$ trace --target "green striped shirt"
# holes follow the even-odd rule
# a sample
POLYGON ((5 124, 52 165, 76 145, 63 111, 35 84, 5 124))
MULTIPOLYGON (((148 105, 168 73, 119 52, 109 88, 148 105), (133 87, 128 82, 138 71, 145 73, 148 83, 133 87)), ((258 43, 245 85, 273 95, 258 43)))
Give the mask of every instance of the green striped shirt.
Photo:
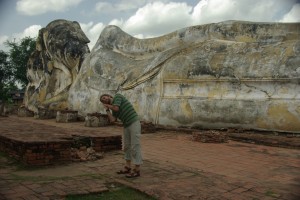
POLYGON ((114 96, 113 100, 112 105, 115 105, 119 107, 119 111, 117 112, 113 111, 113 116, 120 119, 125 127, 127 127, 133 123, 134 122, 138 120, 138 116, 131 103, 122 95, 118 93, 114 96))

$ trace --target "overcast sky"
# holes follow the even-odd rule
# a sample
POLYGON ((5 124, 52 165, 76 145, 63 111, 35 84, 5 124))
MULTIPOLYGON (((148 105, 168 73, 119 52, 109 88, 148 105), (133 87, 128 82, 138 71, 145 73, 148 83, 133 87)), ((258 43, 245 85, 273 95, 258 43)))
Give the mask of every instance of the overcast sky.
POLYGON ((300 0, 159 0, 60 0, 0 0, 0 50, 8 50, 2 43, 7 40, 17 40, 26 36, 36 37, 40 29, 52 21, 58 19, 64 19, 79 22, 84 32, 91 41, 89 45, 91 50, 104 27, 111 24, 116 25, 133 36, 140 38, 146 38, 160 36, 188 26, 219 22, 227 20, 241 20, 259 22, 300 22, 300 0))

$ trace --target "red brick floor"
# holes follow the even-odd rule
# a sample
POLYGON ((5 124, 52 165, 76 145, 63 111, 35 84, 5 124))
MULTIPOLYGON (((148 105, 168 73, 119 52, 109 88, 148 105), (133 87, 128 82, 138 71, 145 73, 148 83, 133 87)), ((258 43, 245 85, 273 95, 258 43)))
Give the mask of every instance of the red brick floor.
POLYGON ((262 179, 265 182, 274 182, 279 181, 285 184, 296 184, 300 182, 295 175, 300 175, 299 166, 300 168, 300 150, 280 148, 249 144, 231 141, 229 143, 217 144, 201 143, 192 141, 190 135, 177 133, 162 133, 154 135, 144 135, 142 142, 146 161, 147 160, 158 160, 161 162, 170 162, 188 167, 194 168, 201 171, 209 172, 234 178, 241 178, 246 181, 261 182, 262 179))
MULTIPOLYGON (((144 157, 144 163, 141 169, 141 177, 134 179, 129 179, 114 173, 123 165, 122 152, 118 151, 106 153, 103 159, 91 162, 72 163, 66 166, 59 166, 37 169, 20 170, 14 167, 4 158, 0 159, 0 200, 5 199, 63 199, 68 194, 83 194, 106 191, 113 182, 121 183, 137 189, 150 195, 164 200, 171 199, 183 200, 188 199, 235 199, 239 200, 246 199, 274 199, 293 200, 300 199, 300 150, 264 146, 230 141, 224 144, 210 144, 191 141, 191 135, 175 132, 158 132, 156 133, 142 135, 142 149, 144 157), (64 167, 69 167, 77 172, 68 174, 64 167)), ((0 118, 0 123, 6 123, 5 131, 0 130, 0 134, 7 131, 17 134, 22 130, 14 131, 9 122, 11 119, 15 123, 29 124, 40 123, 44 124, 46 130, 49 126, 60 127, 63 131, 69 133, 75 130, 85 130, 94 134, 101 134, 97 128, 83 127, 81 123, 73 123, 67 124, 57 123, 53 120, 36 120, 32 118, 18 118, 13 116, 8 119, 0 118)), ((119 135, 121 127, 115 127, 119 135)), ((113 132, 111 128, 108 132, 113 132)))

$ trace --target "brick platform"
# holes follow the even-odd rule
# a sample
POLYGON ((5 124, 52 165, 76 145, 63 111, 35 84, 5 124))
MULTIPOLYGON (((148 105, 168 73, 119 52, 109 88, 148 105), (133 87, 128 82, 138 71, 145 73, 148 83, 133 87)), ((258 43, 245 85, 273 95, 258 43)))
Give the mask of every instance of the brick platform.
MULTIPOLYGON (((141 167, 141 176, 130 180, 123 175, 117 175, 116 171, 122 169, 124 162, 122 151, 116 151, 106 152, 103 159, 87 162, 75 162, 64 165, 52 166, 41 168, 34 168, 16 169, 11 160, 0 156, 0 200, 51 199, 64 199, 68 195, 99 193, 106 191, 111 187, 116 190, 115 182, 123 184, 148 194, 160 200, 252 200, 256 199, 263 200, 300 200, 300 150, 274 147, 238 142, 230 140, 226 143, 217 144, 196 142, 192 140, 192 135, 185 130, 176 129, 171 131, 158 130, 153 134, 141 134, 142 151, 144 163, 141 167)), ((53 120, 35 120, 31 118, 19 118, 11 117, 5 118, 0 118, 0 135, 6 135, 28 141, 39 138, 45 140, 51 136, 44 130, 53 130, 58 127, 64 134, 53 132, 50 139, 71 136, 80 132, 82 137, 117 135, 122 131, 122 127, 96 128, 84 127, 82 123, 57 123, 53 120), (30 130, 36 134, 29 134, 30 130), (40 126, 41 122, 45 126, 40 126), (23 131, 28 136, 23 135, 23 131)), ((228 130, 227 134, 232 134, 228 130)), ((296 140, 298 138, 288 138, 296 140)))
POLYGON ((36 166, 41 165, 55 164, 72 161, 71 160, 70 150, 72 142, 70 141, 60 141, 54 142, 56 141, 44 142, 30 142, 20 141, 9 138, 0 135, 0 151, 4 152, 8 154, 14 158, 27 165, 36 166))
POLYGON ((76 146, 76 141, 78 144, 78 138, 84 139, 90 141, 89 143, 96 152, 105 152, 115 150, 120 150, 122 147, 122 140, 121 136, 122 128, 118 127, 111 127, 85 128, 83 122, 73 123, 71 129, 58 123, 49 120, 45 121, 27 117, 16 119, 20 122, 16 123, 15 115, 7 118, 1 118, 0 129, 0 151, 4 152, 8 154, 26 165, 38 166, 63 163, 72 161, 71 154, 71 147, 76 146), (14 132, 6 128, 8 123, 15 128, 14 132))

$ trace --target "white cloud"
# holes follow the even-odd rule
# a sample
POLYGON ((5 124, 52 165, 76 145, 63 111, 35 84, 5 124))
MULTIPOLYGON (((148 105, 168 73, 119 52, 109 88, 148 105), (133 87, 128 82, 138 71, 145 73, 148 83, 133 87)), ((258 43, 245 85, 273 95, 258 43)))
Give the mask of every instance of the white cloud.
POLYGON ((292 8, 290 12, 284 15, 282 20, 279 21, 282 22, 300 22, 300 4, 295 4, 292 8))
POLYGON ((96 4, 95 10, 98 12, 106 12, 104 13, 115 12, 126 11, 136 9, 145 4, 145 0, 121 0, 116 3, 106 2, 100 2, 96 4))
POLYGON ((100 13, 106 12, 105 13, 113 12, 128 11, 140 8, 141 7, 148 3, 157 2, 166 3, 172 1, 170 0, 158 0, 160 1, 154 0, 120 0, 116 2, 118 3, 104 2, 98 2, 96 5, 95 10, 100 13))
MULTIPOLYGON (((258 22, 272 22, 279 21, 284 13, 291 9, 291 8, 296 2, 296 0, 288 0, 290 1, 282 0, 251 0, 251 2, 248 0, 201 0, 195 8, 192 15, 193 19, 193 24, 201 24, 214 23, 229 20, 240 20, 258 22)), ((296 12, 293 12, 293 19, 295 19, 296 12)))
POLYGON ((9 37, 5 35, 1 35, 0 38, 0 50, 5 51, 7 51, 7 47, 4 45, 4 41, 5 43, 9 38, 9 37))
POLYGON ((21 40, 22 38, 27 37, 36 38, 38 35, 39 30, 42 28, 40 25, 33 25, 27 28, 21 33, 14 33, 10 38, 10 40, 15 40, 17 42, 21 40))
POLYGON ((122 1, 115 6, 115 7, 117 10, 118 11, 123 11, 130 10, 138 8, 141 4, 140 3, 142 2, 134 1, 136 2, 132 1, 122 1))
POLYGON ((96 12, 102 13, 106 13, 115 12, 125 11, 138 8, 139 5, 138 2, 136 3, 135 4, 129 1, 127 2, 121 1, 116 4, 105 2, 99 2, 97 3, 95 8, 96 12))
POLYGON ((37 15, 45 13, 49 11, 61 12, 67 10, 69 7, 78 5, 82 0, 19 0, 17 3, 16 7, 17 11, 23 14, 33 16, 33 15, 37 15))
POLYGON ((40 25, 33 25, 29 27, 24 30, 23 33, 17 34, 16 35, 18 39, 24 38, 25 37, 29 37, 33 38, 38 36, 38 34, 39 30, 43 27, 40 25))
MULTIPOLYGON (((186 3, 178 3, 166 1, 158 1, 149 0, 142 2, 144 6, 139 8, 133 15, 126 20, 120 19, 114 19, 109 24, 118 26, 128 33, 139 38, 146 38, 160 36, 188 26, 220 22, 228 20, 238 20, 258 22, 278 22, 282 19, 284 21, 299 21, 299 6, 293 6, 298 0, 275 0, 263 0, 265 1, 257 0, 230 0, 200 0, 198 4, 194 7, 190 6, 186 3)), ((118 5, 121 7, 123 0, 120 4, 102 3, 98 4, 100 10, 112 12, 112 11, 117 12, 118 5)), ((128 5, 136 1, 136 0, 128 1, 128 5)), ((136 5, 140 5, 141 3, 136 2, 136 5)))
POLYGON ((24 30, 23 32, 19 33, 15 33, 10 36, 0 36, 0 49, 7 51, 8 50, 6 46, 5 47, 4 42, 8 40, 11 41, 19 42, 22 38, 27 37, 36 38, 38 35, 39 30, 42 28, 40 25, 32 25, 24 30))
POLYGON ((95 10, 98 12, 109 12, 113 11, 114 7, 113 9, 113 4, 105 2, 98 2, 95 7, 95 10))
POLYGON ((122 27, 124 23, 123 20, 124 19, 118 20, 119 19, 116 19, 112 20, 110 23, 109 21, 109 25, 113 25, 117 26, 122 27))
POLYGON ((5 42, 8 38, 9 37, 5 35, 1 35, 0 38, 0 43, 5 42))
MULTIPOLYGON (((120 17, 111 20, 108 24, 118 26, 126 32, 138 38, 145 38, 154 37, 167 34, 171 32, 188 26, 219 22, 227 20, 239 20, 263 22, 300 22, 300 5, 297 0, 246 0, 200 0, 197 5, 193 7, 186 2, 180 3, 171 2, 170 0, 162 0, 158 1, 152 0, 119 0, 117 4, 116 1, 103 1, 95 5, 96 12, 105 13, 114 12, 116 16, 120 13, 126 12, 129 17, 124 19, 120 17), (130 12, 135 12, 130 16, 130 12)), ((72 6, 79 4, 82 0, 18 0, 17 5, 18 11, 29 15, 44 13, 48 11, 60 11, 65 10, 72 6)), ((106 24, 100 22, 98 23, 90 22, 88 23, 80 23, 83 30, 91 42, 88 44, 91 50, 100 35, 101 31, 105 28, 106 24)), ((31 37, 37 35, 40 26, 31 26, 22 33, 16 34, 11 37, 5 37, 6 39, 21 38, 26 34, 31 37)), ((0 44, 4 37, 0 36, 0 44)))
MULTIPOLYGON (((138 35, 133 35, 133 37, 141 39, 144 39, 145 38, 143 34, 136 34, 138 35)), ((155 36, 151 36, 149 37, 153 37, 155 36)))
POLYGON ((122 28, 127 32, 133 35, 146 34, 145 37, 148 37, 152 35, 156 36, 174 31, 179 28, 189 26, 191 25, 191 15, 192 7, 187 5, 186 3, 177 3, 171 2, 167 4, 160 2, 153 2, 155 3, 150 3, 141 8, 131 17, 125 22, 122 28))
POLYGON ((82 23, 80 23, 81 28, 87 37, 89 38, 90 42, 88 45, 90 49, 91 50, 94 46, 98 39, 100 35, 100 34, 105 27, 106 26, 102 23, 99 23, 95 24, 92 22, 90 22, 86 24, 82 23))

